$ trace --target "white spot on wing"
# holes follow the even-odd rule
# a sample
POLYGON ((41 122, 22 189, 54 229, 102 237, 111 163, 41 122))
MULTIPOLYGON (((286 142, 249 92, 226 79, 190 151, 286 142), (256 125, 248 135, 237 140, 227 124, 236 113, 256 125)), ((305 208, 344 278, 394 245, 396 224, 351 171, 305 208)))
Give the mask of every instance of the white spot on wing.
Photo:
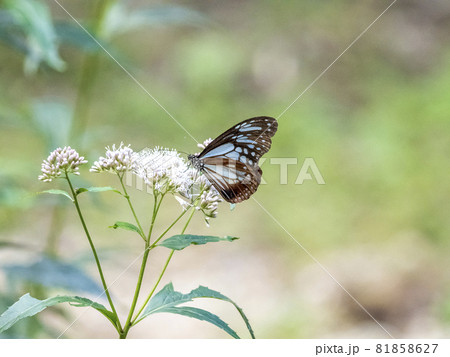
POLYGON ((250 139, 246 137, 242 137, 244 138, 240 138, 236 139, 236 142, 241 143, 247 144, 251 144, 254 143, 254 140, 250 139))
POLYGON ((234 149, 234 145, 230 143, 226 143, 224 144, 219 146, 213 149, 209 152, 202 156, 202 158, 207 158, 207 157, 223 155, 230 151, 231 151, 234 149))
POLYGON ((260 130, 263 128, 254 126, 246 127, 248 126, 244 127, 244 126, 240 128, 240 131, 242 132, 251 131, 260 130))
POLYGON ((240 155, 239 154, 239 153, 235 151, 232 151, 224 155, 227 157, 234 160, 238 160, 240 155))

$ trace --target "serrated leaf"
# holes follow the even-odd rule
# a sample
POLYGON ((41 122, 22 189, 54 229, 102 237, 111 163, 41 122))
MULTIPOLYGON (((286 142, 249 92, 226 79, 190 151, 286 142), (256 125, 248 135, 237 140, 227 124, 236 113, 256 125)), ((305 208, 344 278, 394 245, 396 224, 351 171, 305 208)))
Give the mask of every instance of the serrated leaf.
POLYGON ((232 300, 225 296, 219 292, 208 288, 209 287, 199 286, 199 287, 191 291, 190 294, 192 298, 213 298, 228 302, 234 305, 234 306, 238 311, 244 321, 249 332, 252 338, 255 338, 253 330, 250 324, 248 319, 241 308, 232 300))
POLYGON ((134 231, 140 234, 141 233, 138 227, 130 223, 126 222, 117 221, 114 225, 108 227, 111 228, 115 229, 119 228, 127 230, 134 231))
POLYGON ((84 292, 96 295, 103 294, 103 288, 99 285, 90 277, 76 266, 71 264, 47 257, 44 257, 38 261, 31 264, 23 265, 7 265, 2 267, 10 280, 17 281, 24 281, 36 283, 48 287, 53 287, 66 289, 77 293, 84 292))
POLYGON ((187 294, 183 294, 174 290, 172 283, 169 283, 161 289, 158 293, 153 296, 143 313, 139 318, 140 321, 151 314, 162 312, 173 312, 167 310, 184 303, 192 301, 197 298, 213 298, 228 302, 234 305, 243 319, 252 338, 255 338, 254 334, 248 319, 241 308, 233 301, 219 292, 203 286, 200 286, 187 294))
POLYGON ((63 195, 69 198, 72 202, 74 201, 68 192, 62 190, 56 189, 49 189, 51 190, 46 190, 38 193, 47 193, 54 194, 63 195))
POLYGON ((114 314, 102 305, 86 298, 75 296, 58 296, 42 300, 35 299, 28 294, 25 294, 15 303, 6 310, 0 317, 0 333, 6 330, 20 320, 24 318, 32 316, 42 311, 46 308, 60 303, 69 302, 71 305, 79 307, 92 307, 101 313, 111 321, 115 327, 116 321, 114 314))
POLYGON ((101 192, 112 191, 121 194, 121 192, 112 187, 90 187, 86 188, 78 188, 76 192, 77 194, 77 195, 82 193, 85 192, 101 192))
POLYGON ((156 312, 163 312, 177 314, 186 316, 200 320, 208 322, 220 328, 226 332, 231 336, 236 339, 240 339, 240 338, 233 329, 232 329, 221 319, 216 315, 209 312, 203 309, 192 307, 182 306, 184 307, 170 307, 162 308, 156 312))
POLYGON ((212 242, 226 241, 230 242, 240 238, 231 236, 221 237, 213 236, 193 235, 186 234, 182 235, 175 235, 171 237, 166 239, 158 245, 171 249, 177 250, 181 250, 191 245, 201 245, 212 242))

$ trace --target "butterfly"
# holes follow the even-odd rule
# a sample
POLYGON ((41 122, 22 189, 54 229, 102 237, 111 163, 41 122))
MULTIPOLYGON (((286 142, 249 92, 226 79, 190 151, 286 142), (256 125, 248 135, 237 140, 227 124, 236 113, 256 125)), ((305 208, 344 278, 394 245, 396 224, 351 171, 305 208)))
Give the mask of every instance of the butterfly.
POLYGON ((261 181, 262 171, 258 164, 258 162, 262 155, 268 152, 271 146, 271 139, 277 131, 278 124, 275 118, 265 116, 261 116, 245 120, 235 125, 220 135, 204 148, 204 149, 199 155, 189 155, 188 158, 194 167, 205 175, 207 179, 227 202, 236 203, 249 199, 252 194, 255 193, 261 181))

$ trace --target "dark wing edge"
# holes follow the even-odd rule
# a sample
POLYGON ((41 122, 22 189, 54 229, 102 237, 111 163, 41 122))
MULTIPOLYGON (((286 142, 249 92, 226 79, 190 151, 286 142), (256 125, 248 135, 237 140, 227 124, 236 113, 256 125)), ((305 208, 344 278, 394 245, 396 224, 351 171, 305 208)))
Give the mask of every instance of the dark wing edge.
POLYGON ((226 201, 230 203, 239 203, 250 198, 250 196, 256 192, 261 181, 262 171, 258 166, 249 166, 239 161, 233 160, 229 160, 230 167, 236 167, 236 170, 240 172, 245 172, 245 176, 243 180, 235 180, 238 182, 232 183, 228 183, 226 179, 221 179, 221 175, 206 167, 202 171, 208 180, 226 201))
POLYGON ((272 117, 264 116, 260 116, 247 119, 241 122, 236 124, 213 140, 197 157, 201 157, 206 154, 210 151, 219 146, 226 143, 231 141, 230 138, 236 135, 236 128, 248 123, 248 122, 252 122, 252 125, 259 126, 261 127, 261 130, 253 131, 251 135, 247 135, 249 139, 255 143, 260 138, 266 141, 262 148, 263 149, 259 154, 261 156, 268 152, 271 146, 271 139, 275 134, 278 127, 278 123, 276 119, 272 117))

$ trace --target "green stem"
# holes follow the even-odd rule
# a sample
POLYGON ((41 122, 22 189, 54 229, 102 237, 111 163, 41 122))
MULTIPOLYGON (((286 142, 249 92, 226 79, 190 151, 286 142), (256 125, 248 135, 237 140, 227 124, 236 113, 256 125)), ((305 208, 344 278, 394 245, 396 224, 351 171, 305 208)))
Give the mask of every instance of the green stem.
MULTIPOLYGON (((98 52, 86 55, 84 59, 81 71, 80 82, 79 82, 75 106, 73 118, 73 125, 72 138, 80 140, 82 135, 85 133, 88 121, 88 112, 91 105, 92 93, 98 72, 99 62, 100 57, 98 52)), ((101 29, 108 9, 116 0, 99 0, 95 6, 92 17, 93 21, 91 28, 95 36, 101 36, 101 29)))
MULTIPOLYGON (((149 230, 148 236, 145 244, 145 248, 135 292, 128 316, 122 333, 120 333, 120 339, 126 339, 129 329, 131 328, 148 301, 151 297, 150 294, 145 303, 141 308, 135 318, 132 321, 132 317, 134 313, 139 295, 146 265, 149 253, 163 237, 184 215, 189 209, 183 211, 171 225, 157 238, 155 242, 150 245, 150 241, 156 217, 164 197, 163 193, 159 201, 154 189, 153 193, 154 197, 154 205, 151 224, 149 230)), ((167 267, 174 252, 172 251, 160 276, 151 294, 153 294, 167 267)), ((192 218, 195 210, 192 210, 191 214, 182 231, 183 234, 192 218)), ((195 206, 195 201, 194 203, 191 207, 195 206)))
POLYGON ((83 216, 78 202, 77 195, 68 176, 66 171, 65 176, 70 188, 75 206, 82 225, 88 240, 95 259, 102 283, 104 291, 106 295, 113 313, 114 313, 117 321, 117 325, 115 326, 119 333, 122 329, 119 319, 118 315, 108 289, 106 282, 98 256, 94 245, 89 232, 83 216))
POLYGON ((140 236, 146 241, 146 237, 143 231, 143 229, 140 223, 133 206, 131 202, 130 197, 123 182, 123 175, 120 175, 118 172, 117 174, 118 176, 124 193, 124 197, 126 198, 133 215, 136 223, 138 225, 139 231, 140 236))
POLYGON ((148 243, 146 243, 146 245, 144 255, 142 261, 138 279, 131 307, 130 308, 129 314, 122 333, 121 332, 120 337, 121 339, 125 339, 131 326, 131 320, 136 306, 140 291, 144 274, 145 268, 149 253, 150 252, 148 248, 148 243))
POLYGON ((145 243, 145 248, 144 253, 136 286, 134 295, 128 316, 122 333, 120 333, 120 338, 125 340, 131 326, 132 317, 134 313, 139 295, 142 283, 146 265, 148 257, 150 251, 149 247, 149 243, 150 239, 157 213, 159 209, 164 196, 163 194, 158 202, 157 195, 154 194, 154 203, 151 224, 148 237, 145 243))
MULTIPOLYGON (((189 209, 189 208, 185 210, 184 210, 168 228, 156 239, 154 243, 153 243, 149 246, 149 250, 152 250, 157 244, 165 235, 182 217, 186 214, 189 209)), ((192 211, 195 212, 195 210, 192 211)))
POLYGON ((175 251, 176 250, 172 250, 168 257, 164 266, 159 276, 157 281, 152 289, 150 293, 132 321, 131 324, 132 326, 139 322, 140 320, 136 322, 137 319, 140 315, 146 306, 160 282, 163 276, 172 257, 175 251))
POLYGON ((97 54, 86 55, 82 65, 80 82, 78 86, 78 92, 75 105, 74 113, 72 138, 76 139, 80 146, 82 142, 82 137, 86 130, 88 119, 88 111, 90 106, 92 94, 92 90, 94 86, 94 80, 98 71, 99 58, 97 54))
MULTIPOLYGON (((144 303, 136 315, 131 324, 132 326, 138 323, 140 320, 136 321, 148 303, 160 282, 175 251, 176 250, 172 250, 154 286, 144 303)), ((186 231, 187 227, 191 220, 195 211, 193 209, 186 223, 181 232, 182 235, 186 231)))
MULTIPOLYGON (((161 198, 158 203, 157 196, 155 190, 153 190, 154 202, 154 207, 156 207, 156 209, 154 213, 156 219, 156 214, 158 213, 163 199, 165 194, 163 193, 161 196, 161 198)), ((146 241, 150 244, 150 241, 154 226, 155 221, 156 220, 152 219, 151 223, 147 237, 146 241)))

